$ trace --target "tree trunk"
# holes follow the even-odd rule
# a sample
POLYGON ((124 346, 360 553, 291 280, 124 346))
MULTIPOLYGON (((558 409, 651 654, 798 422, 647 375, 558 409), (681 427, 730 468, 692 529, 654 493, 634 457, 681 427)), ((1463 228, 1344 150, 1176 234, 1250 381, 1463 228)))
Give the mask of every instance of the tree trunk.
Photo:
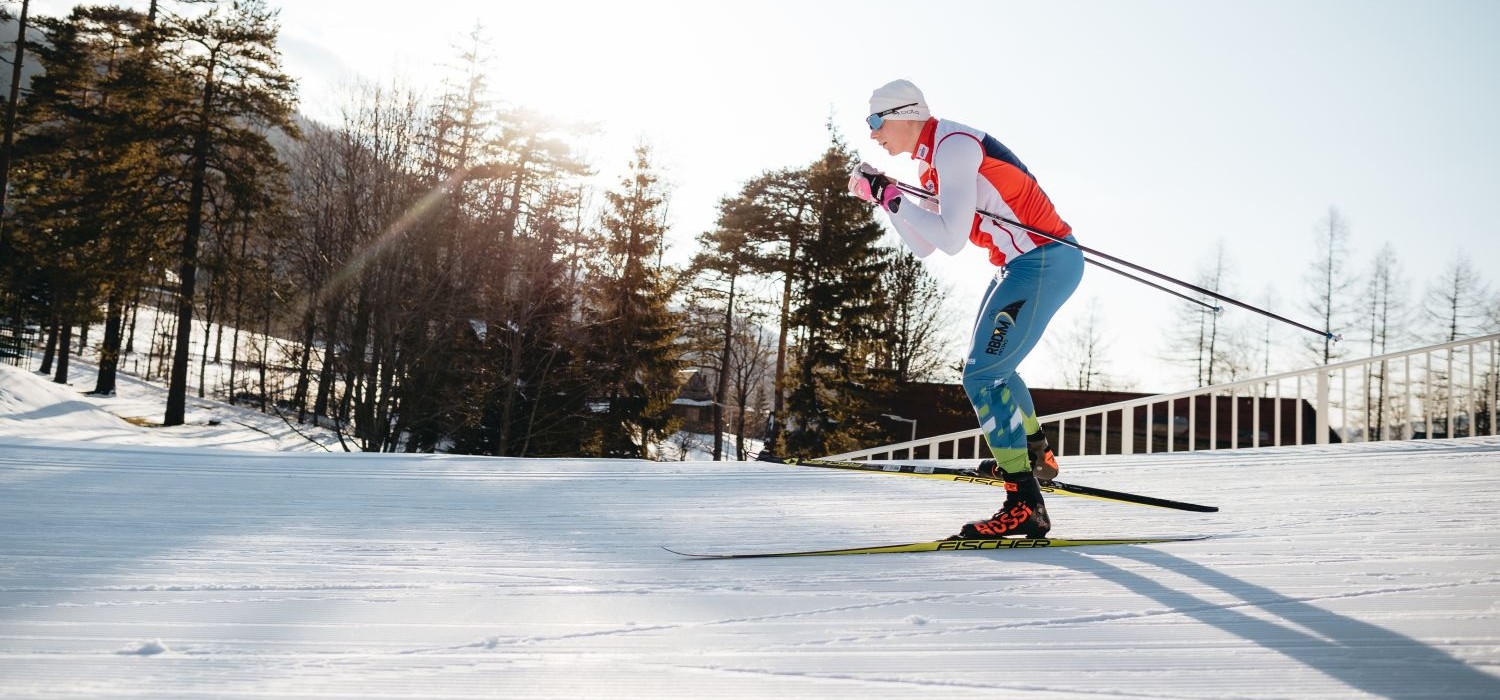
POLYGON ((54 316, 49 324, 47 340, 44 351, 42 364, 39 371, 44 375, 52 374, 53 362, 57 347, 58 335, 58 320, 54 316))
POLYGON ((111 396, 115 394, 122 336, 124 309, 124 299, 117 287, 111 289, 108 300, 104 335, 99 358, 99 370, 93 394, 103 396, 111 396))
POLYGON ((354 327, 350 339, 350 347, 345 357, 344 380, 345 387, 340 403, 338 415, 341 423, 349 423, 351 402, 358 406, 359 387, 364 384, 369 325, 368 293, 367 289, 362 288, 356 306, 354 327))
POLYGON ((746 413, 744 409, 744 404, 742 402, 737 408, 736 445, 736 460, 743 461, 746 456, 745 443, 746 421, 746 413))
POLYGON ((163 426, 182 425, 185 419, 186 390, 193 312, 199 238, 202 232, 210 136, 209 124, 214 94, 214 73, 216 56, 210 58, 202 99, 199 128, 195 139, 186 228, 180 264, 181 289, 178 302, 178 325, 164 421, 163 426))
POLYGON ((787 272, 784 280, 781 309, 776 365, 773 383, 773 404, 770 430, 766 433, 764 445, 768 449, 775 450, 783 429, 784 411, 783 389, 785 377, 790 308, 793 285, 792 273, 787 272))
MULTIPOLYGON (((229 375, 229 398, 231 405, 235 404, 237 391, 236 382, 240 331, 244 324, 243 301, 245 283, 243 273, 237 273, 235 277, 235 285, 233 301, 233 319, 234 329, 231 342, 231 355, 229 375)), ((248 237, 248 227, 241 227, 240 260, 245 260, 248 237)))
POLYGON ((53 381, 58 384, 67 384, 70 364, 70 353, 73 333, 71 325, 64 323, 60 326, 59 337, 59 345, 57 355, 57 369, 53 381))
POLYGON ((214 300, 214 296, 211 292, 206 295, 205 331, 203 347, 203 351, 200 357, 200 370, 199 385, 197 394, 200 399, 205 397, 206 385, 206 367, 208 363, 208 347, 211 341, 214 322, 217 311, 217 305, 214 300))
POLYGON ((18 32, 12 64, 11 82, 8 100, 6 105, 3 142, 0 146, 0 255, 10 255, 11 237, 5 225, 4 214, 9 183, 9 172, 13 148, 16 114, 24 62, 25 37, 28 25, 29 0, 22 0, 22 5, 18 20, 18 32))
POLYGON ((733 335, 733 313, 737 275, 731 274, 728 298, 726 305, 724 323, 724 337, 717 389, 714 397, 713 412, 715 433, 714 438, 713 461, 721 461, 723 457, 723 435, 725 428, 724 406, 727 399, 733 335))
POLYGON ((267 298, 263 320, 261 344, 262 349, 259 370, 259 379, 260 411, 265 413, 269 398, 267 376, 270 359, 271 325, 271 306, 267 298))
POLYGON ((225 324, 221 321, 218 325, 218 329, 214 344, 214 352, 213 363, 217 365, 222 363, 222 344, 225 324))
POLYGON ((324 333, 325 343, 324 351, 319 374, 319 385, 314 405, 313 412, 315 423, 317 418, 329 415, 329 400, 333 383, 335 341, 337 330, 337 311, 331 308, 326 312, 328 326, 324 333))
POLYGON ((298 372, 293 399, 293 403, 298 413, 298 423, 305 422, 307 410, 307 399, 310 381, 309 373, 310 359, 315 331, 315 313, 310 307, 306 313, 298 364, 298 372))
POLYGON ((521 350, 520 346, 523 341, 520 333, 506 328, 511 340, 508 349, 507 356, 509 360, 501 402, 500 429, 497 441, 496 456, 506 456, 508 453, 517 392, 522 363, 521 350))
POLYGON ((137 290, 134 295, 130 309, 130 319, 128 327, 124 335, 124 354, 135 353, 134 345, 135 333, 137 325, 139 310, 143 295, 142 291, 137 290))

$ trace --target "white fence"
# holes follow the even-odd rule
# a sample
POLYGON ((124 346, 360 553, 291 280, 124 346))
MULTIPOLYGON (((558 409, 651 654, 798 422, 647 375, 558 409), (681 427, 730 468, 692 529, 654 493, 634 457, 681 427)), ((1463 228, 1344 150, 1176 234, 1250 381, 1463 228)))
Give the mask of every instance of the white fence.
MULTIPOLYGON (((1443 438, 1496 434, 1500 412, 1495 403, 1500 390, 1500 333, 1449 343, 1180 392, 1130 400, 1040 417, 1058 455, 1146 453, 1378 440, 1443 438)), ((987 458, 989 454, 980 429, 975 429, 831 456, 842 460, 987 458)))

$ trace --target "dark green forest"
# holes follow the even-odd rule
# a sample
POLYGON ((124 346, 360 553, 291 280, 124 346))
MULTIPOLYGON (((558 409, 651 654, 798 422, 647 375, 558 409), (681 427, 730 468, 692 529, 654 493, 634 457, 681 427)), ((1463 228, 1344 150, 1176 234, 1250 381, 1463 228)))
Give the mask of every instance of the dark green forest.
POLYGON ((884 246, 874 211, 845 191, 855 154, 830 124, 826 149, 785 167, 743 174, 741 189, 723 194, 712 230, 671 232, 666 215, 672 192, 646 144, 627 163, 591 163, 580 152, 585 133, 564 116, 509 102, 486 70, 481 41, 449 58, 454 68, 434 98, 393 85, 362 85, 331 123, 298 114, 296 82, 281 67, 276 10, 262 1, 190 2, 153 2, 145 13, 106 5, 77 7, 64 17, 27 16, 15 88, 8 97, 0 249, 0 324, 36 334, 44 371, 64 383, 79 342, 98 352, 97 394, 112 394, 127 358, 170 386, 160 424, 181 425, 188 395, 209 396, 338 430, 352 451, 448 451, 489 455, 647 457, 681 425, 671 408, 693 376, 708 390, 715 433, 738 436, 740 451, 715 438, 714 455, 741 455, 746 435, 793 455, 822 455, 892 439, 872 405, 942 368, 935 342, 942 291, 910 255, 884 246), (143 309, 161 326, 150 348, 133 346, 143 309), (668 240, 694 241, 690 264, 664 264, 668 240), (593 176, 623 167, 624 175, 603 189, 593 176), (227 381, 205 382, 208 364, 227 372, 227 381))

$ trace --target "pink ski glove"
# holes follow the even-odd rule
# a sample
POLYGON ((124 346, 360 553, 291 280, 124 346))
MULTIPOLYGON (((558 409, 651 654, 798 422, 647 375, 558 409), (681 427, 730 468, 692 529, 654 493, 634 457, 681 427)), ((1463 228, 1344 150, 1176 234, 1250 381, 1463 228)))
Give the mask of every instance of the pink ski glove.
POLYGON ((852 173, 849 182, 849 190, 851 194, 865 201, 876 203, 888 211, 898 211, 900 203, 900 189, 890 185, 890 181, 881 171, 867 163, 861 162, 852 173))

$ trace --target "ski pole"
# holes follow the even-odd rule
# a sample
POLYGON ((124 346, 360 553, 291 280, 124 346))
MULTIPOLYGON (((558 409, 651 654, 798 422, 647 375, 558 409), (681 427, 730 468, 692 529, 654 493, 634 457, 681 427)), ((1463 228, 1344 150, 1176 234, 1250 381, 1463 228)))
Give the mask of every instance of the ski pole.
MULTIPOLYGON (((1058 243, 1070 246, 1084 253, 1113 262, 1219 300, 1318 335, 1335 342, 1343 340, 1343 336, 1309 326, 1235 299, 1102 252, 1030 227, 1008 218, 982 210, 975 210, 978 214, 1058 243)), ((936 196, 926 190, 912 186, 891 178, 889 183, 906 193, 922 199, 933 200, 936 196)))
POLYGON ((1135 281, 1175 296, 1213 311, 1216 315, 1223 312, 1223 307, 1205 302, 1201 299, 1192 297, 1177 290, 1172 289, 1106 264, 1095 258, 1085 258, 1086 261, 1096 266, 1135 281))

